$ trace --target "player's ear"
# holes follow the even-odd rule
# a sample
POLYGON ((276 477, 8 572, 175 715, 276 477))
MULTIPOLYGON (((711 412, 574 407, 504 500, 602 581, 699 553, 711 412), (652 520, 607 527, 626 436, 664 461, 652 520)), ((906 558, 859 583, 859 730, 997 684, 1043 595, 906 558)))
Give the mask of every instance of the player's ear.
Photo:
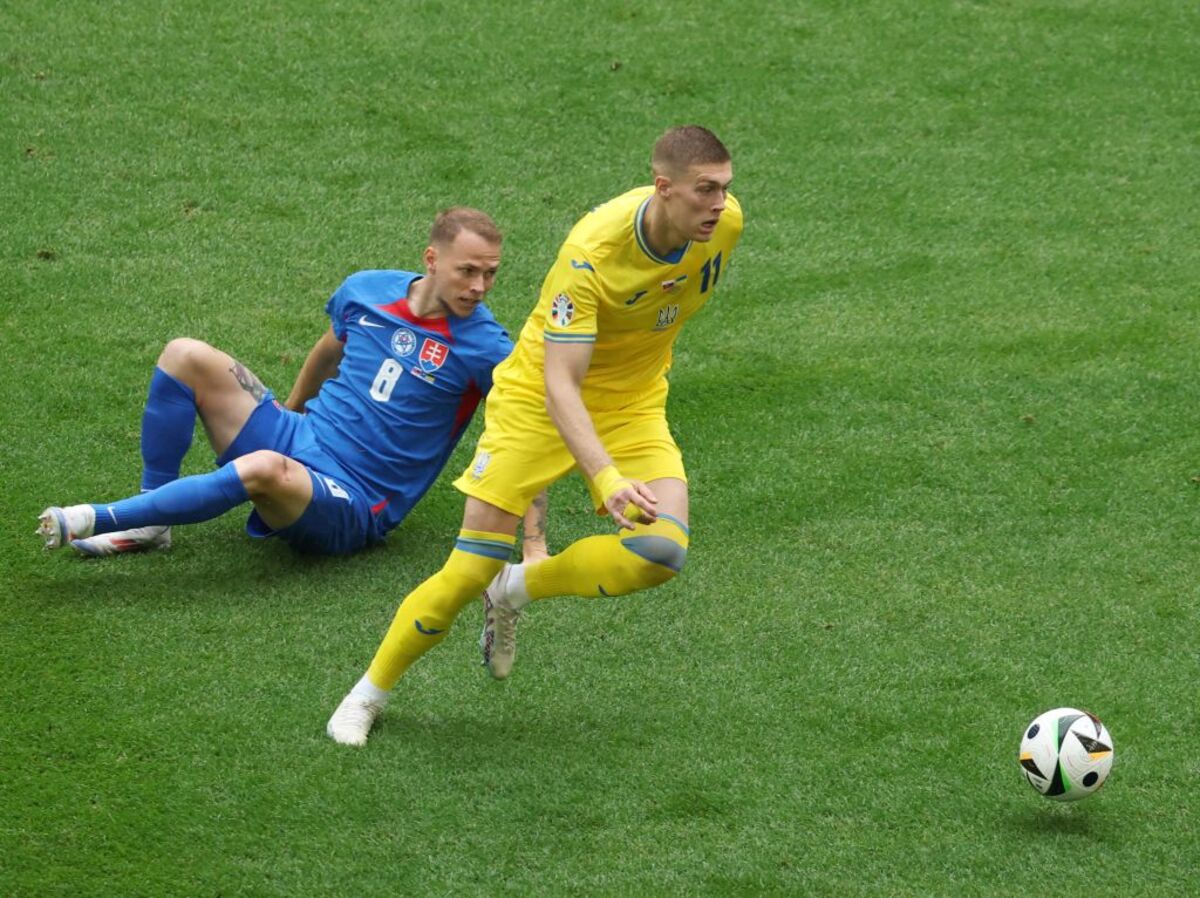
POLYGON ((426 247, 423 256, 423 260, 428 273, 432 275, 435 271, 437 259, 437 250, 432 244, 426 247))
POLYGON ((669 176, 662 174, 656 174, 654 180, 654 186, 656 194, 665 198, 669 196, 672 188, 672 181, 669 176))

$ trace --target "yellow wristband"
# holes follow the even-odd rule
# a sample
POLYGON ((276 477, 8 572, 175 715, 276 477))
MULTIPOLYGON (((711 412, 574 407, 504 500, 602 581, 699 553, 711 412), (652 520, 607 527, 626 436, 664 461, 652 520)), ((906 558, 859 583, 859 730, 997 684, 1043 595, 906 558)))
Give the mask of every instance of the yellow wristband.
POLYGON ((627 478, 623 477, 615 466, 611 464, 598 471, 592 479, 593 484, 604 502, 605 502, 627 482, 627 478))

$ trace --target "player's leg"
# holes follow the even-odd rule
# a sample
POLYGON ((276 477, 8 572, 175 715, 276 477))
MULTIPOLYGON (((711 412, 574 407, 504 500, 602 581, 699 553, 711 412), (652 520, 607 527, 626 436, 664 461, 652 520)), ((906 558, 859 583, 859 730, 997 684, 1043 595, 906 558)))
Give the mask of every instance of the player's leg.
POLYGON ((547 543, 547 529, 548 497, 545 490, 534 498, 522 521, 522 562, 533 563, 547 559, 550 555, 547 543))
POLYGON ((364 745, 374 720, 384 707, 390 691, 416 660, 444 639, 455 619, 464 606, 477 597, 511 556, 514 547, 519 516, 470 496, 466 504, 462 526, 454 548, 443 567, 404 598, 366 673, 339 705, 327 724, 327 734, 340 744, 364 745))
MULTIPOLYGON (((688 545, 688 491, 681 454, 670 433, 661 397, 650 397, 640 406, 592 416, 597 431, 622 474, 646 482, 658 500, 658 520, 652 524, 639 524, 631 531, 580 539, 558 555, 538 563, 505 566, 484 594, 487 616, 481 644, 485 663, 494 677, 503 678, 509 674, 515 655, 515 630, 522 608, 531 600, 572 594, 588 597, 622 595, 664 583, 679 573, 685 563, 688 545)), ((601 496, 590 486, 598 512, 604 508, 601 496)))
POLYGON ((177 479, 154 490, 108 504, 91 506, 94 512, 94 524, 87 536, 104 534, 155 525, 170 525, 196 523, 211 519, 249 500, 253 502, 266 523, 274 529, 286 528, 300 517, 312 497, 312 484, 306 468, 294 460, 271 450, 259 450, 227 463, 213 472, 177 479))
POLYGON ((527 601, 567 595, 590 597, 623 595, 667 582, 681 571, 686 561, 689 540, 687 483, 679 479, 665 478, 651 481, 647 484, 658 499, 658 520, 652 524, 639 524, 631 531, 588 537, 574 543, 558 555, 537 564, 514 566, 509 574, 504 592, 510 603, 519 606, 527 601))
POLYGON ((159 497, 151 492, 178 481, 181 463, 191 445, 198 408, 215 451, 220 455, 243 428, 267 392, 252 373, 226 353, 197 340, 182 338, 170 341, 160 355, 150 386, 142 419, 141 448, 143 462, 142 495, 106 507, 120 507, 121 515, 96 515, 97 505, 83 505, 47 508, 40 517, 38 532, 44 539, 47 548, 57 548, 69 542, 83 554, 100 555, 151 548, 167 548, 170 544, 169 526, 181 510, 194 521, 205 520, 247 500, 239 495, 227 471, 220 471, 159 497), (115 520, 148 522, 115 524, 115 520), (171 509, 166 517, 160 516, 163 508, 171 509))
POLYGON ((240 431, 267 391, 255 375, 226 353, 196 339, 177 338, 169 342, 160 353, 151 382, 142 421, 141 448, 143 459, 142 489, 154 489, 178 477, 182 461, 191 445, 198 408, 216 455, 221 454, 240 431))
POLYGON ((453 550, 443 568, 406 597, 367 672, 371 682, 381 689, 391 689, 411 664, 427 650, 441 640, 463 607, 478 597, 512 555, 518 521, 517 516, 470 496, 466 503, 462 526, 453 550))
POLYGON ((284 530, 300 519, 313 498, 313 484, 308 469, 302 464, 287 456, 271 450, 259 450, 238 458, 232 462, 251 502, 264 522, 275 531, 284 530))
POLYGON ((259 379, 247 368, 227 353, 199 340, 180 338, 168 342, 158 360, 158 369, 191 391, 214 452, 219 455, 225 451, 269 392, 259 379))
POLYGON ((573 595, 586 597, 619 596, 663 584, 680 573, 686 560, 689 538, 687 519, 688 498, 686 481, 662 477, 647 484, 658 499, 658 520, 652 524, 638 524, 632 531, 589 537, 576 541, 559 554, 545 560, 505 566, 485 591, 485 629, 480 641, 484 662, 495 679, 508 677, 516 657, 516 627, 523 609, 531 600, 573 595))
MULTIPOLYGON (((688 549, 688 489, 681 453, 672 438, 660 399, 651 399, 641 406, 594 416, 597 429, 617 467, 627 476, 645 482, 657 498, 658 519, 652 524, 639 523, 633 530, 581 539, 556 556, 536 564, 518 566, 507 573, 506 582, 500 593, 508 605, 518 607, 527 600, 569 595, 589 597, 622 595, 666 583, 683 569, 688 549)), ((593 500, 600 511, 604 504, 592 485, 593 500)))
POLYGON ((298 459, 288 458, 286 466, 275 459, 255 478, 260 487, 251 489, 256 508, 246 525, 247 532, 254 538, 278 537, 298 552, 323 555, 349 555, 383 538, 371 496, 364 493, 362 487, 329 456, 311 448, 299 447, 298 459))
POLYGON ((572 468, 574 461, 550 424, 543 404, 498 395, 494 390, 485 409, 485 428, 472 463, 453 485, 467 495, 462 528, 445 566, 404 598, 366 674, 345 698, 327 724, 327 733, 340 743, 362 746, 390 691, 415 660, 442 640, 461 608, 481 594, 512 555, 520 516, 541 491, 572 468))

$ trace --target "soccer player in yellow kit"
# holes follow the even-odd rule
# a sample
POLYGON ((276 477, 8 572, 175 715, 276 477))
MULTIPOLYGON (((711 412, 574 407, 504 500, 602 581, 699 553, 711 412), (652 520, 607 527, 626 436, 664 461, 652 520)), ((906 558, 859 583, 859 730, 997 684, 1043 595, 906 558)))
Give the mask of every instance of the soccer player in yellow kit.
POLYGON ((515 627, 522 607, 530 601, 564 595, 616 596, 664 583, 683 569, 688 547, 688 490, 681 454, 669 431, 665 411, 672 346, 683 324, 711 298, 744 226, 740 206, 728 191, 732 176, 731 156, 716 135, 695 125, 670 129, 656 142, 652 156, 653 184, 624 194, 596 208, 577 223, 562 246, 512 355, 496 369, 486 408, 485 428, 472 463, 454 485, 468 495, 461 532, 446 565, 405 597, 371 665, 330 718, 326 732, 341 744, 362 745, 395 684, 415 660, 442 640, 460 610, 483 591, 487 621, 480 645, 493 677, 507 677, 515 656, 515 627), (610 514, 622 533, 583 538, 547 561, 509 566, 520 517, 544 488, 576 468, 585 476, 598 512, 610 514))

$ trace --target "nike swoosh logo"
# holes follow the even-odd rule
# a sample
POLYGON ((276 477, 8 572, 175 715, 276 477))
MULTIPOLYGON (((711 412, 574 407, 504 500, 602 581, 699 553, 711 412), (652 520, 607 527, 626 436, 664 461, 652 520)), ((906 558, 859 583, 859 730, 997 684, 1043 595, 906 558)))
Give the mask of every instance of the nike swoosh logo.
POLYGON ((423 634, 428 635, 434 635, 441 634, 445 630, 437 628, 424 628, 419 619, 415 621, 416 629, 423 634))
POLYGON ((646 295, 647 291, 640 291, 631 298, 625 301, 625 305, 631 305, 635 303, 642 297, 646 295))
POLYGON ((579 262, 571 258, 570 263, 573 269, 593 271, 595 270, 591 264, 587 261, 579 262))
POLYGON ((367 327, 384 328, 385 325, 371 321, 365 314, 358 319, 358 323, 363 326, 367 327))

